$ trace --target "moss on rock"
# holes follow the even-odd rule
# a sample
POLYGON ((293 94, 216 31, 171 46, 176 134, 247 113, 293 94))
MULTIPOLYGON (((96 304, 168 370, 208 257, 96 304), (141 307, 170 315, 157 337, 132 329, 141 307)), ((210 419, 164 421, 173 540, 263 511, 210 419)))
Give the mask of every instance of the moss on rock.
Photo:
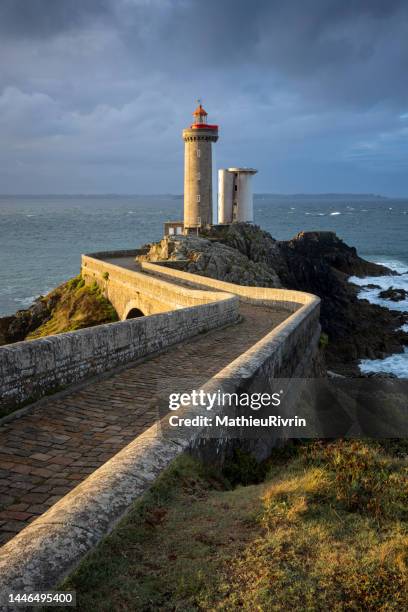
POLYGON ((30 340, 112 322, 118 320, 118 315, 110 302, 102 294, 97 284, 86 285, 84 279, 79 275, 62 284, 45 296, 39 297, 30 308, 17 312, 13 317, 7 317, 6 325, 1 338, 3 344, 24 340, 30 340))

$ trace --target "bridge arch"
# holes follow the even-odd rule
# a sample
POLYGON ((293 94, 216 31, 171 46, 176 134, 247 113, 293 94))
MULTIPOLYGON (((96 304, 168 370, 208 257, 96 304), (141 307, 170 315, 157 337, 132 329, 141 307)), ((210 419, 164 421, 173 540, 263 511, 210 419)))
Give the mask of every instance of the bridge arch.
POLYGON ((134 307, 133 306, 128 312, 126 316, 126 320, 145 316, 145 314, 141 309, 134 307))

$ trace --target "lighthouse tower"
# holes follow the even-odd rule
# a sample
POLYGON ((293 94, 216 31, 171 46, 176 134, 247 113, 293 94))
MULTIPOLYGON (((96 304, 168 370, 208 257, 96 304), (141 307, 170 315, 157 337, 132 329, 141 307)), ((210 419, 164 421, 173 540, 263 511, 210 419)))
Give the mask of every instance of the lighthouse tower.
POLYGON ((193 114, 194 122, 190 127, 183 130, 183 139, 185 143, 184 199, 184 230, 186 234, 213 224, 212 213, 212 143, 218 141, 218 125, 208 125, 206 112, 200 102, 193 114))

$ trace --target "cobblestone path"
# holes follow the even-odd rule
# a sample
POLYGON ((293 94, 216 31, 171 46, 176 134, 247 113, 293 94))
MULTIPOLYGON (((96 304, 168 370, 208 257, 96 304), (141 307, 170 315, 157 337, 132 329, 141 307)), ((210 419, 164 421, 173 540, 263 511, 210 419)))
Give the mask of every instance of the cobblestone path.
POLYGON ((222 329, 214 330, 186 341, 147 361, 140 363, 113 375, 90 383, 83 387, 61 396, 52 397, 36 406, 22 416, 0 426, 0 545, 7 541, 152 424, 155 420, 154 396, 160 380, 173 377, 181 379, 198 376, 203 382, 216 373, 247 349, 288 316, 288 313, 265 308, 241 304, 240 308, 243 319, 240 323, 222 329))

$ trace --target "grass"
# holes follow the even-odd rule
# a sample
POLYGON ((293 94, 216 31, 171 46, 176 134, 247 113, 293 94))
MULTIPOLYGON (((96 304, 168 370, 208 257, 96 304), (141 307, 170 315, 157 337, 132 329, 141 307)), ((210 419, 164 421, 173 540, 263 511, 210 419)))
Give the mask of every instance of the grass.
POLYGON ((26 339, 30 340, 52 335, 76 330, 118 320, 117 313, 111 304, 102 294, 96 282, 87 286, 80 275, 59 286, 43 298, 47 303, 51 311, 51 317, 45 322, 27 335, 26 339))
MULTIPOLYGON (((232 610, 263 611, 310 610, 333 611, 400 611, 408 608, 407 579, 407 446, 399 443, 382 445, 378 443, 340 441, 327 444, 313 443, 275 452, 265 469, 267 473, 263 483, 232 486, 225 476, 212 473, 187 455, 177 459, 114 531, 82 563, 62 587, 77 590, 79 611, 125 610, 148 611, 232 610)), ((240 457, 246 481, 250 480, 250 464, 240 457)), ((255 470, 252 477, 257 481, 260 474, 255 470)), ((237 483, 237 469, 232 473, 237 483)))

